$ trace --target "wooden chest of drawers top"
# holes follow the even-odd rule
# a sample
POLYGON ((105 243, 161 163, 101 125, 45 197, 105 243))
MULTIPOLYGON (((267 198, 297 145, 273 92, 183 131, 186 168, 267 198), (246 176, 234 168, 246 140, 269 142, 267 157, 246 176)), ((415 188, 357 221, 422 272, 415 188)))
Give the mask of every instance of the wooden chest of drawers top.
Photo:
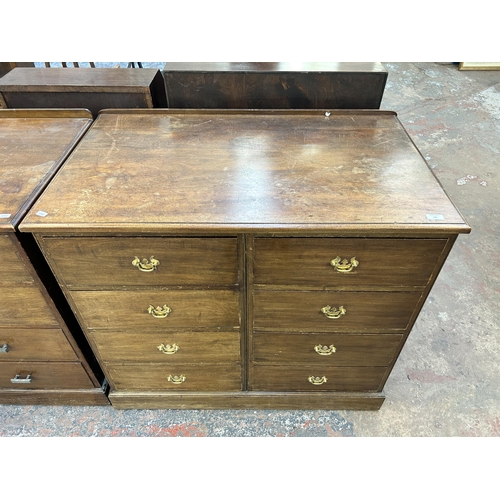
POLYGON ((116 111, 109 110, 102 113, 23 223, 22 230, 38 232, 101 232, 137 233, 211 231, 215 233, 232 232, 314 233, 376 235, 401 234, 408 230, 429 235, 434 233, 451 234, 470 232, 469 227, 444 192, 394 113, 378 111, 266 111, 128 110, 116 111), (38 210, 48 213, 44 218, 36 215, 38 210))
POLYGON ((0 232, 11 232, 34 200, 51 178, 92 121, 90 112, 81 110, 0 110, 0 232))

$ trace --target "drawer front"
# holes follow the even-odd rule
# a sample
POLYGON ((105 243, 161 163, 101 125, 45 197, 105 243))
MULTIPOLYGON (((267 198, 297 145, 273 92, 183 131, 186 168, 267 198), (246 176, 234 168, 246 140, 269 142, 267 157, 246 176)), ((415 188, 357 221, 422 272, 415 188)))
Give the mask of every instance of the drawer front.
POLYGON ((88 335, 98 350, 100 358, 105 362, 144 362, 178 364, 188 363, 240 363, 240 335, 235 332, 200 332, 172 333, 168 332, 134 333, 90 331, 88 335))
POLYGON ((237 292, 225 290, 176 290, 162 291, 153 290, 149 291, 73 291, 71 295, 88 328, 103 328, 145 330, 156 329, 198 327, 202 328, 219 327, 226 329, 237 328, 240 322, 239 309, 239 297, 237 292))
POLYGON ((403 334, 305 334, 273 333, 253 333, 253 362, 294 365, 333 366, 388 366, 394 358, 403 339, 403 334))
POLYGON ((64 363, 52 362, 48 363, 26 362, 6 362, 0 364, 0 388, 7 389, 89 389, 94 387, 86 372, 80 363, 64 363))
POLYGON ((16 329, 0 328, 0 361, 19 361, 23 360, 40 361, 77 361, 77 357, 63 332, 59 329, 16 329))
POLYGON ((2 270, 0 276, 0 282, 33 282, 33 278, 28 271, 16 251, 16 248, 8 236, 4 235, 0 235, 0 254, 2 261, 2 270))
POLYGON ((380 239, 358 238, 256 238, 254 242, 254 280, 255 284, 338 286, 426 286, 447 241, 446 239, 380 239))
POLYGON ((382 331, 405 330, 421 296, 421 292, 319 292, 269 291, 255 290, 254 295, 254 329, 265 329, 312 332, 322 332, 335 331, 339 332, 354 331, 382 331))
POLYGON ((240 391, 242 387, 241 380, 241 369, 239 365, 177 365, 173 366, 162 364, 127 364, 123 365, 107 364, 107 368, 112 386, 117 390, 124 390, 131 391, 135 390, 156 391, 240 391))
POLYGON ((321 366, 301 367, 252 365, 251 389, 257 391, 378 391, 387 369, 383 367, 327 367, 321 366))
POLYGON ((3 285, 0 289, 1 304, 0 307, 0 326, 5 325, 13 325, 17 327, 35 327, 58 326, 58 323, 39 289, 34 286, 10 286, 10 287, 3 285))
POLYGON ((50 261, 68 286, 77 286, 82 288, 87 286, 142 285, 230 285, 238 282, 237 238, 78 238, 74 238, 44 238, 44 247, 50 261))

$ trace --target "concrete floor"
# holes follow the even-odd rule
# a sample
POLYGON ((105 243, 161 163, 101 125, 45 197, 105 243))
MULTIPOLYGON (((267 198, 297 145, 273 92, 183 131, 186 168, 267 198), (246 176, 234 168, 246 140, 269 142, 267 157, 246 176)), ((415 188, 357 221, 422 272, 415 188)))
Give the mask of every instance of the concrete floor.
POLYGON ((497 317, 500 306, 500 195, 499 171, 500 161, 500 71, 459 71, 457 66, 450 63, 383 63, 390 74, 381 108, 395 111, 447 192, 472 227, 472 234, 460 236, 434 287, 385 387, 386 400, 379 412, 341 411, 226 411, 116 410, 111 407, 0 406, 0 436, 312 436, 500 436, 500 329, 497 317))

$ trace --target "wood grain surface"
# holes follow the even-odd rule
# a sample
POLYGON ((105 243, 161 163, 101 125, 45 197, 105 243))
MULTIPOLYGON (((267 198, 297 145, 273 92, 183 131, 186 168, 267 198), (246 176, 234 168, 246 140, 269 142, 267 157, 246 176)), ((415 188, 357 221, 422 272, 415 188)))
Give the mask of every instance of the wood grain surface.
POLYGON ((411 228, 415 231, 466 232, 470 229, 452 204, 394 114, 389 112, 331 112, 329 117, 319 111, 252 112, 132 110, 126 113, 102 113, 72 156, 21 225, 21 229, 39 232, 77 230, 89 232, 105 231, 138 232, 142 233, 163 230, 253 230, 265 229, 313 231, 399 231, 411 228), (44 218, 36 215, 38 210, 48 213, 44 218))

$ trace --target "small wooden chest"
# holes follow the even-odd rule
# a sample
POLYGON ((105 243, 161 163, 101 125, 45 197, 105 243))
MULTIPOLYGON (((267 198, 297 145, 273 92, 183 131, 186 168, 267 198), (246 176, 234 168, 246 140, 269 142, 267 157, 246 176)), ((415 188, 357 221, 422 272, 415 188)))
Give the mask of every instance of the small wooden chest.
POLYGON ((167 63, 163 71, 167 92, 168 106, 172 108, 302 109, 310 108, 315 109, 376 109, 380 107, 387 78, 387 70, 379 63, 277 63, 273 62, 265 63, 202 63, 191 62, 187 63, 167 63))
POLYGON ((0 256, 3 264, 0 278, 0 404, 63 404, 104 405, 109 403, 105 394, 104 377, 67 303, 31 235, 19 233, 17 229, 21 219, 55 174, 92 122, 90 112, 83 110, 0 110, 0 256))
POLYGON ((0 93, 7 108, 80 108, 89 109, 95 118, 99 111, 106 108, 143 108, 166 107, 165 85, 160 71, 156 69, 136 68, 15 68, 0 79, 0 93))

